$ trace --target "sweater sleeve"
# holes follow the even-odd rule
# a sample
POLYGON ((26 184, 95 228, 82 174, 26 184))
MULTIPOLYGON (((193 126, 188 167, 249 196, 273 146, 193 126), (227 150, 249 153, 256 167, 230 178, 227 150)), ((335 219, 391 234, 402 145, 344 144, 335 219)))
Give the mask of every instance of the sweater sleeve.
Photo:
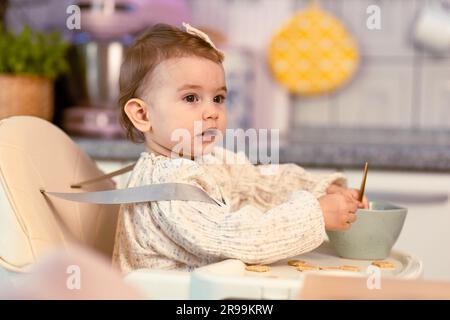
MULTIPOLYGON (((248 205, 234 211, 230 211, 230 205, 219 206, 207 203, 194 201, 160 201, 151 203, 153 219, 163 231, 175 242, 189 252, 207 261, 214 261, 227 258, 239 259, 247 263, 271 263, 289 257, 311 251, 320 245, 324 238, 325 231, 323 218, 320 206, 315 196, 306 191, 299 190, 292 193, 286 201, 272 208, 265 212, 254 206, 248 205)), ((169 178, 173 182, 188 183, 204 189, 209 194, 215 194, 213 188, 205 178, 202 168, 193 164, 188 169, 176 173, 169 178)))
POLYGON ((346 179, 343 174, 337 172, 329 174, 314 174, 295 164, 279 164, 261 165, 255 166, 247 159, 243 153, 233 153, 223 149, 225 163, 228 173, 233 184, 233 201, 241 203, 239 205, 248 204, 258 205, 258 207, 267 209, 287 200, 290 194, 297 190, 304 190, 310 192, 317 198, 323 196, 330 185, 335 184, 342 186, 346 186, 346 179))
POLYGON ((291 191, 298 189, 306 190, 314 194, 318 198, 324 195, 327 189, 332 183, 341 186, 346 186, 346 178, 342 173, 336 172, 328 174, 320 174, 308 172, 303 168, 295 164, 283 164, 279 165, 259 165, 257 175, 262 176, 262 179, 267 180, 272 190, 279 193, 279 189, 286 185, 289 190, 287 191, 291 191))

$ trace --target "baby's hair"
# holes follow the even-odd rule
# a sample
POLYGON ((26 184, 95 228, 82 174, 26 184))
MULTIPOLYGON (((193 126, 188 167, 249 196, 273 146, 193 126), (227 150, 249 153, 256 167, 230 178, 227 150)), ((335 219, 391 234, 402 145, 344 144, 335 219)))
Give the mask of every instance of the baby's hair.
POLYGON ((119 85, 120 90, 119 103, 121 110, 120 122, 126 131, 126 137, 135 143, 141 143, 145 141, 143 133, 136 129, 126 114, 124 108, 128 100, 141 97, 143 86, 150 77, 152 72, 157 65, 163 61, 171 58, 180 57, 195 56, 205 58, 217 63, 221 64, 224 58, 222 53, 214 48, 206 41, 200 37, 166 24, 156 24, 139 36, 133 45, 127 50, 120 70, 119 85))

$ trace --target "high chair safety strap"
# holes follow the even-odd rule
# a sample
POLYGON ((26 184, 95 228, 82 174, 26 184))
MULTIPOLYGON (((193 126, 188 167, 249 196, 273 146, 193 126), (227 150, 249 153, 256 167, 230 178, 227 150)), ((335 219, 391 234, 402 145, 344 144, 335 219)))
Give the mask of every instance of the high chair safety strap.
MULTIPOLYGON (((70 201, 97 204, 121 204, 136 203, 154 201, 182 200, 187 201, 199 201, 214 204, 221 206, 224 204, 210 197, 205 191, 198 187, 189 184, 181 183, 162 183, 129 188, 99 191, 79 193, 80 192, 72 193, 52 192, 41 189, 42 194, 56 197, 70 201)), ((80 188, 83 186, 120 175, 132 170, 136 163, 104 175, 77 183, 71 185, 72 188, 80 188)))
POLYGON ((159 184, 155 184, 130 188, 101 191, 78 193, 70 193, 52 192, 41 190, 41 193, 71 201, 98 204, 123 204, 156 201, 181 200, 188 201, 200 201, 220 205, 220 203, 211 197, 204 191, 198 187, 189 184, 177 183, 161 183, 159 184))

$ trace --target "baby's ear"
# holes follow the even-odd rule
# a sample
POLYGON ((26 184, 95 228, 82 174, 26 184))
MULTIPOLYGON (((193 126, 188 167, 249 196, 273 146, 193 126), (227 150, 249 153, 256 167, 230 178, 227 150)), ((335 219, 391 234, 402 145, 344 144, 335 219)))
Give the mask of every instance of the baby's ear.
POLYGON ((135 128, 144 133, 150 131, 151 125, 149 110, 148 106, 143 100, 136 98, 128 100, 124 107, 124 110, 127 115, 129 119, 133 124, 135 128))

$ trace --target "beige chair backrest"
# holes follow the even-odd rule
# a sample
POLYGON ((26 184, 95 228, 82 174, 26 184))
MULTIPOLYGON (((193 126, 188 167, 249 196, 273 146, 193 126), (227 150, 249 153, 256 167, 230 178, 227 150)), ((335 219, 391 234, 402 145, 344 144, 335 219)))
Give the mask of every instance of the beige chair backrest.
POLYGON ((85 153, 60 129, 51 123, 35 117, 25 116, 18 116, 0 120, 0 266, 12 271, 20 271, 32 264, 45 253, 57 247, 65 246, 72 237, 84 244, 110 256, 112 252, 119 205, 100 205, 72 202, 43 195, 39 190, 66 192, 81 192, 114 189, 112 180, 105 180, 77 189, 70 188, 71 184, 86 180, 104 174, 97 167, 94 161, 85 153))

